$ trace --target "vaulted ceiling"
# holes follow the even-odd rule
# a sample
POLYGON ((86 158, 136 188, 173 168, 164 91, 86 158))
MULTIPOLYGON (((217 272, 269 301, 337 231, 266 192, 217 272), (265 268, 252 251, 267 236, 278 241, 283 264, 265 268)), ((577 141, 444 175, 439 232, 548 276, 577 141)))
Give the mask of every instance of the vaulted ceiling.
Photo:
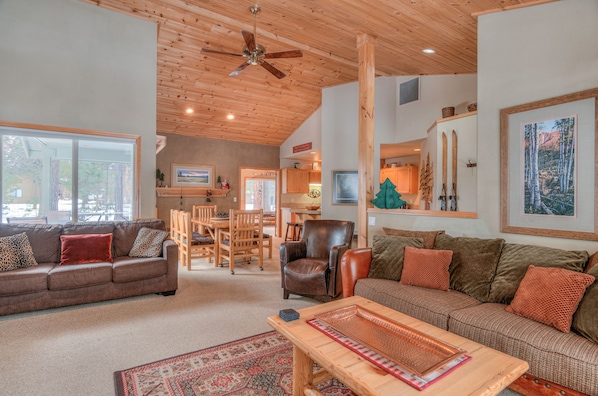
POLYGON ((157 133, 185 135, 279 146, 321 105, 321 89, 356 81, 358 77, 358 56, 355 40, 359 34, 366 33, 376 38, 375 64, 377 75, 385 76, 477 73, 477 14, 542 3, 553 0, 238 0, 82 0, 88 3, 158 23, 157 53, 157 133), (245 58, 201 53, 202 48, 241 54, 245 45, 240 30, 254 31, 254 16, 248 8, 257 4, 261 10, 257 17, 256 42, 265 47, 267 53, 295 49, 303 50, 303 58, 268 60, 288 76, 280 80, 261 67, 252 64, 237 76, 228 76, 245 58), (437 53, 429 55, 422 52, 424 48, 434 49, 437 53), (229 114, 234 114, 234 120, 226 120, 229 114))

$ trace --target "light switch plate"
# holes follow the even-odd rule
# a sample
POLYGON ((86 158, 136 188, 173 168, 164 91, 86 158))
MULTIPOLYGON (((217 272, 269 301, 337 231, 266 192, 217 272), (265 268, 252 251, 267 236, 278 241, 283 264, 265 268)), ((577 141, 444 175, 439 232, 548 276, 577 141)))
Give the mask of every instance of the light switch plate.
POLYGON ((371 226, 375 226, 376 222, 376 218, 374 217, 368 217, 368 224, 371 226))

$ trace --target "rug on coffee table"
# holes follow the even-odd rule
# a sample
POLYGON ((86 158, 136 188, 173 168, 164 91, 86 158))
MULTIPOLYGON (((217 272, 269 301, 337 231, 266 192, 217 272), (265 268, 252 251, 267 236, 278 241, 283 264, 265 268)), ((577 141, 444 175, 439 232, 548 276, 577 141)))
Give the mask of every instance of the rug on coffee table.
MULTIPOLYGON (((211 395, 283 396, 292 394, 292 344, 278 333, 273 331, 232 342, 121 371, 114 372, 116 396, 188 396, 211 395)), ((328 396, 356 395, 341 383, 334 379, 318 385, 319 391, 328 396)))

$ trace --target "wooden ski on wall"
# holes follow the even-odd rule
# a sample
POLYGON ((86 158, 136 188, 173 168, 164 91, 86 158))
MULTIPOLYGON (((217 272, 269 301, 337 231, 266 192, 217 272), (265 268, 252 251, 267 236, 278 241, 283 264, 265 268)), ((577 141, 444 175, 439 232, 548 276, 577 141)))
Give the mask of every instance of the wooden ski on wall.
POLYGON ((442 187, 441 194, 439 198, 440 202, 440 211, 447 211, 447 188, 446 190, 447 182, 447 171, 448 163, 447 165, 448 157, 448 145, 446 133, 442 131, 442 187))
POLYGON ((457 211, 457 166, 458 146, 458 142, 457 135, 455 129, 452 132, 452 187, 450 199, 450 211, 457 211))

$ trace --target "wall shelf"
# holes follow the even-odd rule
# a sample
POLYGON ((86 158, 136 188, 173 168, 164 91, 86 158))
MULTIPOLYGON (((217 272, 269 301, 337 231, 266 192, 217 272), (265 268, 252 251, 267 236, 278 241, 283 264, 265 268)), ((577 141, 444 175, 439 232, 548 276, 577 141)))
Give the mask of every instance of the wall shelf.
POLYGON ((207 197, 207 191, 211 189, 212 195, 209 197, 213 198, 226 197, 231 190, 232 189, 218 189, 214 188, 194 187, 171 187, 167 188, 163 187, 156 187, 156 192, 158 197, 207 197))

